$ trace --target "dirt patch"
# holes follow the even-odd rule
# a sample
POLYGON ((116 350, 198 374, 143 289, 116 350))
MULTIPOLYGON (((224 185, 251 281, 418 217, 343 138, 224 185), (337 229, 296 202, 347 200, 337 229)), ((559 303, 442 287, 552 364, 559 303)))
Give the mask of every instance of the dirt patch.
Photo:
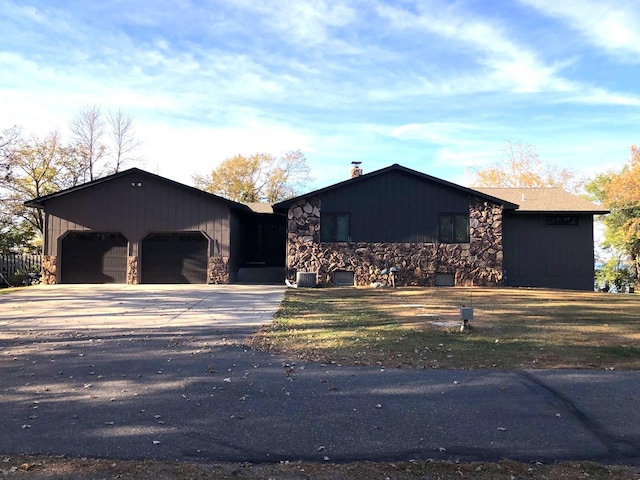
POLYGON ((458 480, 462 478, 472 478, 478 480, 524 479, 537 480, 561 479, 620 480, 639 480, 640 468, 628 466, 610 466, 587 462, 554 464, 550 465, 539 463, 531 464, 508 461, 493 463, 474 462, 465 464, 452 462, 405 462, 385 463, 363 462, 341 464, 298 462, 284 462, 276 464, 224 463, 203 464, 192 463, 144 461, 140 462, 99 459, 69 459, 62 457, 19 456, 1 456, 0 473, 3 479, 51 480, 56 479, 81 480, 98 479, 125 479, 129 478, 142 480, 179 479, 266 479, 299 480, 303 479, 334 480, 348 479, 367 480, 374 478, 405 480, 421 479, 458 480))

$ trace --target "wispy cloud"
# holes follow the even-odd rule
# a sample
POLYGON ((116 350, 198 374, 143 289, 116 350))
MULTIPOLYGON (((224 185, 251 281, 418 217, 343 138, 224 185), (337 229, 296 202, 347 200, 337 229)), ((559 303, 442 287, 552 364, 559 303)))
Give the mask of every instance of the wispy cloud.
POLYGON ((301 43, 304 47, 321 45, 326 48, 327 42, 333 42, 336 37, 332 30, 346 27, 357 18, 357 11, 351 6, 352 2, 314 0, 303 2, 296 0, 266 0, 259 2, 248 0, 231 0, 229 4, 236 8, 240 8, 260 16, 262 28, 278 33, 280 40, 290 44, 297 45, 301 43))
POLYGON ((476 123, 442 122, 429 122, 427 123, 414 123, 401 125, 392 129, 389 133, 395 138, 406 140, 419 140, 437 144, 450 145, 460 143, 461 139, 467 139, 470 132, 479 135, 486 134, 489 128, 476 123))
POLYGON ((627 61, 638 63, 640 59, 637 54, 640 53, 640 13, 638 9, 638 2, 634 0, 618 0, 611 2, 596 0, 519 0, 524 4, 534 7, 542 13, 566 22, 571 28, 580 33, 585 41, 597 46, 614 55, 621 56, 627 61))
POLYGON ((557 74, 564 65, 557 63, 545 63, 536 52, 510 38, 506 28, 495 20, 479 17, 460 6, 442 3, 435 8, 431 5, 416 12, 381 4, 377 8, 379 14, 400 29, 409 29, 438 37, 448 43, 448 49, 463 55, 477 67, 472 75, 468 72, 443 80, 429 83, 439 87, 445 93, 471 93, 483 91, 507 89, 515 93, 529 93, 550 90, 568 90, 568 84, 557 74))

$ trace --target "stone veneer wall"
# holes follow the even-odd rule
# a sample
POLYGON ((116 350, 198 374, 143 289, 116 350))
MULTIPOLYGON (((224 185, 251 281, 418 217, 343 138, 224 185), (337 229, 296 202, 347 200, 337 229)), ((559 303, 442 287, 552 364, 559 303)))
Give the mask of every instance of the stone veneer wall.
POLYGON ((292 206, 288 211, 287 276, 293 281, 297 272, 316 272, 318 283, 332 283, 332 273, 338 271, 354 271, 354 282, 358 287, 376 283, 387 284, 390 280, 387 275, 382 275, 381 271, 392 266, 397 268, 396 285, 407 286, 434 286, 437 273, 454 274, 455 285, 480 285, 493 286, 502 284, 503 275, 502 226, 502 207, 474 197, 470 199, 470 244, 412 243, 320 242, 320 220, 321 202, 319 196, 301 200, 292 206))
POLYGON ((230 283, 229 268, 229 261, 228 257, 209 257, 208 266, 208 284, 226 284, 230 283))
POLYGON ((43 284, 52 285, 57 283, 56 277, 57 267, 57 256, 43 255, 42 258, 41 277, 41 281, 43 284))
POLYGON ((126 283, 130 285, 134 285, 138 284, 138 256, 128 256, 127 261, 127 266, 126 283))

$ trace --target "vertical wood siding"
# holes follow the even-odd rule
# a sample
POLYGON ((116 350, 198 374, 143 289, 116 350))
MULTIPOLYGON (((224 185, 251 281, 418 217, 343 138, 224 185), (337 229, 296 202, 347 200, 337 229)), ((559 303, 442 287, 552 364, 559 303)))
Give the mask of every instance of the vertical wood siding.
POLYGON ((350 232, 352 241, 433 243, 438 241, 438 225, 440 213, 468 213, 469 203, 468 194, 454 190, 434 182, 429 182, 403 172, 392 172, 382 175, 341 188, 322 193, 322 213, 350 213, 350 232))
MULTIPOLYGON (((123 234, 134 248, 149 233, 154 232, 158 233, 176 231, 203 231, 211 240, 211 249, 218 245, 220 249, 219 256, 229 256, 230 216, 230 208, 224 201, 176 186, 142 174, 135 173, 62 196, 50 199, 47 203, 47 236, 46 255, 57 255, 61 236, 68 231, 92 230, 99 232, 118 232, 123 234)), ((129 251, 130 255, 138 255, 138 251, 129 251)))
POLYGON ((505 214, 503 228, 504 262, 506 277, 505 283, 510 286, 522 286, 588 290, 592 290, 594 283, 593 223, 591 215, 580 215, 578 226, 551 226, 545 225, 546 214, 505 214))

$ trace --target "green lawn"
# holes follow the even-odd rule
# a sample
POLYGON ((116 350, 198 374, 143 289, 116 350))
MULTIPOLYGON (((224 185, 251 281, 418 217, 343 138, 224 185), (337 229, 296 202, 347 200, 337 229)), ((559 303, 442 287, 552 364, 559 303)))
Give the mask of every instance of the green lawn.
POLYGON ((272 326, 254 337, 252 345, 271 352, 281 353, 311 360, 348 364, 427 368, 553 368, 640 369, 640 295, 595 293, 544 289, 528 289, 461 287, 454 288, 345 289, 329 288, 287 290, 284 300, 272 326), (474 307, 474 318, 471 331, 461 332, 459 307, 463 305, 474 307))

